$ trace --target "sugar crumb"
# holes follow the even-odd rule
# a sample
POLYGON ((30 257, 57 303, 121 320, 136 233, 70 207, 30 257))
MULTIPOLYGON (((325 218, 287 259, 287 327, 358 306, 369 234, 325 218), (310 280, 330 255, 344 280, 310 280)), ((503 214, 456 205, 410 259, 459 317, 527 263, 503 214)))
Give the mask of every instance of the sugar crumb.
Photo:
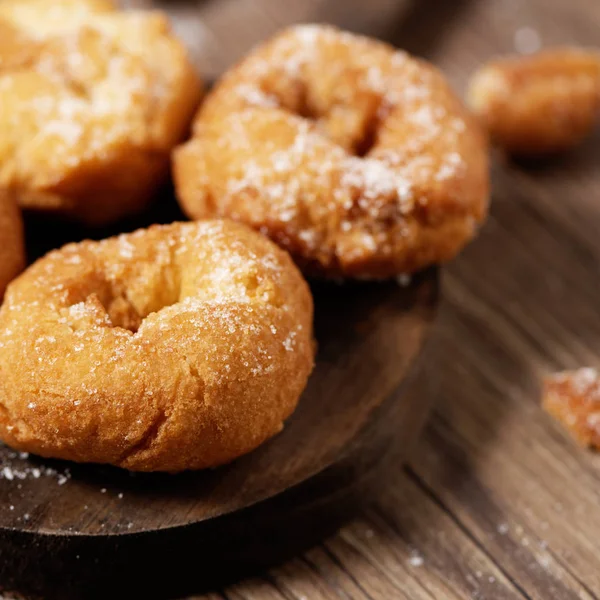
POLYGON ((509 527, 507 523, 502 523, 497 526, 497 532, 501 535, 505 535, 508 533, 509 529, 509 527))
POLYGON ((424 564, 424 560, 422 556, 415 552, 413 552, 409 560, 409 564, 414 567, 420 567, 424 564))

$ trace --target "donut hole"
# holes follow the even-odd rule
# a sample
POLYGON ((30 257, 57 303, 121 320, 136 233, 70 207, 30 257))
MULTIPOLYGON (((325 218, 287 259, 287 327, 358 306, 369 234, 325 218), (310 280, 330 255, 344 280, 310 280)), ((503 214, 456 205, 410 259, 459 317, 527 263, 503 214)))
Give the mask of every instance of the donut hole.
POLYGON ((378 131, 380 124, 378 118, 373 118, 365 123, 365 127, 363 133, 362 138, 357 140, 354 149, 354 155, 358 157, 366 157, 374 147, 376 145, 378 136, 378 131))
POLYGON ((277 104, 279 109, 311 123, 330 141, 341 147, 351 155, 361 157, 367 156, 377 143, 379 130, 382 124, 383 100, 380 94, 363 91, 356 98, 356 92, 352 95, 343 87, 339 89, 331 88, 320 89, 307 81, 285 77, 274 77, 268 83, 261 86, 261 94, 268 97, 277 104), (352 98, 351 103, 347 98, 352 98))
POLYGON ((343 148, 349 154, 360 158, 368 155, 377 143, 381 120, 379 116, 380 99, 369 96, 362 101, 352 104, 341 103, 332 106, 319 122, 319 126, 323 133, 329 140, 343 148))
POLYGON ((151 314, 156 313, 180 301, 180 288, 178 284, 173 284, 163 280, 159 281, 149 280, 147 285, 139 285, 139 282, 131 282, 131 286, 126 289, 117 288, 112 290, 110 295, 103 299, 102 304, 111 325, 136 333, 145 319, 151 314))
POLYGON ((73 331, 83 330, 88 328, 92 325, 125 329, 133 333, 137 332, 143 320, 133 303, 125 295, 112 296, 104 290, 98 290, 90 293, 83 301, 72 304, 62 314, 73 331))
POLYGON ((92 325, 119 328, 136 334, 144 320, 150 315, 179 302, 182 291, 178 270, 164 265, 158 268, 155 264, 151 268, 137 272, 126 278, 116 280, 96 271, 92 271, 80 284, 62 315, 73 330, 84 329, 92 325))
POLYGON ((309 88, 305 81, 291 77, 286 73, 282 71, 277 77, 273 77, 259 83, 257 88, 251 89, 248 98, 252 105, 257 99, 259 105, 263 103, 265 99, 274 104, 280 109, 311 122, 319 121, 324 116, 322 111, 315 103, 309 94, 309 88))
POLYGON ((131 331, 133 333, 137 332, 144 318, 143 316, 139 314, 134 305, 124 296, 119 296, 112 299, 109 304, 103 306, 111 322, 113 327, 117 327, 131 331))

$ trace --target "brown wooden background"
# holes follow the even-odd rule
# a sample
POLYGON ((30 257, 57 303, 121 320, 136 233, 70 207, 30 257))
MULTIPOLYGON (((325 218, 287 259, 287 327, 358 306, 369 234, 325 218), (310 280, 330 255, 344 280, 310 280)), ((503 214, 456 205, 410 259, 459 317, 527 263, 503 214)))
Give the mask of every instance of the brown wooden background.
MULTIPOLYGON (((436 355, 431 357, 431 377, 438 378, 440 391, 436 409, 408 469, 398 463, 383 497, 331 539, 289 563, 204 598, 236 600, 405 599, 584 599, 600 597, 600 457, 577 447, 539 408, 539 381, 544 373, 561 368, 600 363, 600 169, 600 137, 599 133, 570 154, 536 165, 515 165, 496 157, 493 172, 493 205, 490 219, 476 242, 444 274, 444 302, 439 321, 436 355)), ((213 78, 252 44, 290 21, 329 21, 378 36, 431 60, 444 69, 458 90, 463 92, 468 75, 485 60, 499 53, 534 50, 539 44, 599 44, 600 4, 597 0, 415 0, 411 2, 343 0, 206 0, 202 2, 162 2, 174 16, 177 30, 186 39, 204 73, 213 78)), ((155 3, 139 0, 128 4, 146 7, 155 3)))

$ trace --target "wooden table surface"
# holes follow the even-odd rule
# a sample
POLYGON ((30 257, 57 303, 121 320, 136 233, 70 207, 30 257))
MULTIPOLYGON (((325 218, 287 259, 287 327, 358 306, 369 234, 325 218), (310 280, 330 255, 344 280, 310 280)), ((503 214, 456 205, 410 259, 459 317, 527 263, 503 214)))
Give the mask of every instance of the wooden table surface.
MULTIPOLYGON (((409 466, 396 465, 384 495, 331 539, 282 566, 201 598, 239 600, 402 599, 583 599, 600 597, 600 457, 580 448, 539 408, 539 383, 543 374, 559 369, 600 363, 600 268, 600 133, 567 155, 533 165, 516 165, 496 156, 493 168, 493 199, 491 215, 479 238, 443 274, 443 299, 434 354, 430 355, 430 375, 440 385, 435 411, 409 466)), ((214 0, 196 3, 165 2, 176 17, 176 27, 192 47, 201 68, 213 77, 256 40, 269 34, 286 21, 328 19, 381 37, 440 65, 461 93, 471 72, 487 59, 500 53, 534 50, 540 44, 573 43, 591 45, 598 42, 600 3, 596 0, 416 0, 409 6, 391 0, 351 1, 214 0)))

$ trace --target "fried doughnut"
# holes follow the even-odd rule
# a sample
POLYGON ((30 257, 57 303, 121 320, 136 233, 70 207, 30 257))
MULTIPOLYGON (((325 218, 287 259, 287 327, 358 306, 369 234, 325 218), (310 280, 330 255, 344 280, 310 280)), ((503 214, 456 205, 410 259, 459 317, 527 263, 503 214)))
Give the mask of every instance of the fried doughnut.
POLYGON ((0 300, 2 300, 7 284, 21 271, 25 263, 22 225, 20 212, 12 195, 0 189, 0 300))
POLYGON ((541 155, 565 150, 579 143, 592 129, 600 114, 600 52, 573 48, 559 48, 541 52, 532 56, 505 58, 488 63, 473 76, 468 91, 469 103, 488 129, 493 140, 510 153, 517 155, 541 155))
POLYGON ((175 150, 174 170, 177 193, 184 211, 191 217, 224 216, 247 223, 290 251, 300 266, 308 272, 331 277, 383 278, 415 271, 453 257, 474 234, 487 211, 488 183, 488 152, 485 138, 436 68, 382 43, 325 26, 298 26, 285 31, 256 50, 224 76, 196 115, 192 140, 175 150))
POLYGON ((182 46, 172 35, 165 17, 157 12, 119 12, 106 0, 1 0, 0 5, 0 187, 14 190, 22 208, 58 213, 91 225, 101 225, 138 211, 146 205, 157 186, 168 172, 170 150, 184 138, 201 94, 201 85, 182 46))
POLYGON ((137 471, 179 471, 220 465, 248 452, 281 430, 283 421, 293 412, 313 365, 312 322, 312 299, 308 286, 287 254, 261 235, 240 224, 223 220, 158 226, 98 242, 70 244, 37 261, 9 287, 0 315, 0 438, 15 449, 45 456, 84 462, 107 463, 137 471))
POLYGON ((546 411, 563 425, 576 440, 583 446, 600 449, 600 376, 596 370, 591 368, 583 368, 573 371, 567 371, 559 373, 547 378, 544 385, 543 406, 546 411))

